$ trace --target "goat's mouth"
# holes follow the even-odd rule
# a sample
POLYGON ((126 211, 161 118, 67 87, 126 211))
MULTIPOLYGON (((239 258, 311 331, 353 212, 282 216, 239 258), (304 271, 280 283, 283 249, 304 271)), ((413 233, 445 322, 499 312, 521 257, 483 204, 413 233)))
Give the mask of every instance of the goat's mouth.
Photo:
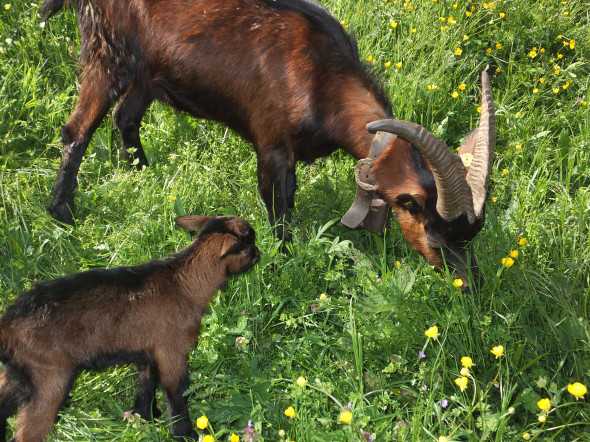
POLYGON ((446 264, 456 277, 460 278, 463 282, 462 289, 465 291, 470 291, 474 288, 480 288, 483 282, 481 278, 476 257, 467 249, 460 249, 449 247, 445 247, 441 249, 444 260, 446 264))

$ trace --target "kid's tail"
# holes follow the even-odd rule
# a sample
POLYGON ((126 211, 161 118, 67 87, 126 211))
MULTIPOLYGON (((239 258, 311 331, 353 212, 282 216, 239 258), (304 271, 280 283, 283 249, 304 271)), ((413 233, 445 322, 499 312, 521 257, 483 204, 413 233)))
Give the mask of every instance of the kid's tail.
POLYGON ((62 10, 63 8, 68 6, 70 0, 45 0, 42 5, 40 11, 41 16, 43 21, 45 21, 62 10))

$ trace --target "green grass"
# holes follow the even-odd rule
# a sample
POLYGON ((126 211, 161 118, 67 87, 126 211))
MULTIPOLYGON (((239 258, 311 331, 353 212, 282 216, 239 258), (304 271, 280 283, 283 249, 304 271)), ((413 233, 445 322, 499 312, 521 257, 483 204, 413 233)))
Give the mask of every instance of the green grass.
MULTIPOLYGON (((255 183, 256 159, 250 146, 222 126, 181 116, 160 105, 153 105, 143 122, 142 138, 152 166, 141 172, 132 171, 115 158, 119 137, 108 118, 97 132, 81 169, 76 227, 58 226, 45 212, 60 157, 59 131, 75 102, 78 37, 72 12, 57 17, 42 29, 32 2, 4 0, 13 7, 0 9, 0 302, 2 308, 34 282, 93 267, 135 264, 172 253, 189 243, 189 237, 174 228, 173 219, 178 213, 239 214, 254 225, 265 258, 251 273, 234 280, 213 303, 203 324, 200 342, 191 355, 190 407, 193 418, 207 414, 218 440, 227 440, 231 431, 240 432, 251 419, 262 441, 363 441, 361 430, 375 434, 377 441, 406 440, 517 441, 527 432, 533 441, 590 441, 590 407, 587 401, 574 401, 564 387, 575 380, 590 385, 590 144, 589 83, 590 42, 588 4, 583 1, 497 1, 491 5, 475 2, 472 16, 465 16, 470 4, 448 1, 327 0, 323 3, 356 35, 364 58, 371 57, 376 74, 383 79, 398 116, 427 125, 455 146, 477 120, 478 72, 488 60, 502 69, 493 84, 498 111, 498 144, 486 225, 474 244, 486 283, 480 292, 465 296, 452 288, 450 275, 436 273, 405 244, 394 221, 384 237, 346 229, 336 223, 354 197, 353 160, 340 152, 297 171, 300 187, 296 200, 294 238, 289 254, 279 254, 255 183), (463 355, 470 355, 476 363, 467 390, 461 393, 455 384, 463 355), (538 423, 537 399, 549 396, 554 407, 545 424, 538 423), (336 422, 342 405, 354 409, 351 426, 336 422), (512 268, 501 268, 500 259, 518 247, 520 254, 512 268), (426 342, 424 331, 435 323, 441 331, 438 340, 426 342), (506 356, 496 361, 489 350, 495 344, 504 344, 506 356), (298 416, 290 421, 282 411, 292 404, 298 416), (303 390, 293 382, 301 375, 309 381, 303 390), (463 82, 467 86, 456 99, 450 95, 463 82), (529 241, 524 248, 515 244, 520 235, 529 241), (416 353, 425 347, 427 358, 419 361, 416 353), (436 404, 442 399, 450 401, 447 410, 436 404), (575 49, 563 46, 574 38, 575 49)), ((55 441, 170 440, 168 421, 124 423, 121 413, 132 405, 134 372, 126 367, 81 375, 51 439, 55 441)))

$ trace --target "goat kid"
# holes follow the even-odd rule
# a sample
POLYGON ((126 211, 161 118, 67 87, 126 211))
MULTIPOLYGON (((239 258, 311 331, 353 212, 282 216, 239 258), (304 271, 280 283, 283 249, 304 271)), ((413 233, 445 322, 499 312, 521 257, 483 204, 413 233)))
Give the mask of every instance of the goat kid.
POLYGON ((192 245, 170 258, 134 267, 93 270, 38 285, 18 298, 0 319, 0 359, 7 368, 0 376, 0 441, 6 440, 7 418, 17 412, 15 440, 19 442, 39 442, 45 440, 78 372, 83 369, 100 369, 117 364, 137 364, 140 378, 133 411, 148 419, 159 414, 154 400, 156 387, 160 383, 166 393, 171 413, 176 419, 172 429, 175 436, 194 436, 184 392, 187 386, 187 358, 198 336, 201 318, 211 298, 230 276, 247 271, 259 260, 260 253, 255 244, 255 233, 248 223, 238 218, 187 216, 176 219, 178 225, 191 232, 201 231, 192 245))
POLYGON ((468 274, 476 272, 475 258, 469 259, 470 242, 483 227, 487 182, 495 140, 495 120, 487 72, 485 76, 480 125, 468 139, 462 153, 469 160, 464 167, 459 157, 439 142, 428 146, 417 128, 400 127, 392 118, 391 103, 360 60, 356 44, 346 33, 338 21, 312 0, 298 0, 45 0, 41 11, 46 19, 67 6, 75 7, 81 36, 81 85, 77 104, 62 132, 64 151, 49 210, 55 218, 72 224, 73 197, 82 158, 93 133, 114 103, 114 120, 122 135, 124 156, 130 151, 139 168, 148 164, 139 137, 140 122, 150 103, 157 99, 196 117, 223 122, 253 144, 257 153, 259 189, 278 237, 289 237, 283 226, 293 206, 296 187, 295 162, 311 162, 341 147, 360 161, 357 170, 357 200, 342 222, 349 227, 383 231, 388 209, 393 208, 406 241, 432 264, 440 268, 447 262, 467 281, 468 274), (378 120, 376 136, 366 130, 368 124, 378 120))

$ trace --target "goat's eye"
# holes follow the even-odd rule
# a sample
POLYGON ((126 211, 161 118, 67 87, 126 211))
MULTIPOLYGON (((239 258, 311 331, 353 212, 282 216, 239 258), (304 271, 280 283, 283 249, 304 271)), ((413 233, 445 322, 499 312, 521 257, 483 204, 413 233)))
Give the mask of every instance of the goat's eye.
POLYGON ((417 213, 421 211, 421 208, 419 204, 413 199, 406 199, 408 200, 399 201, 398 204, 400 207, 408 211, 413 214, 417 213))

